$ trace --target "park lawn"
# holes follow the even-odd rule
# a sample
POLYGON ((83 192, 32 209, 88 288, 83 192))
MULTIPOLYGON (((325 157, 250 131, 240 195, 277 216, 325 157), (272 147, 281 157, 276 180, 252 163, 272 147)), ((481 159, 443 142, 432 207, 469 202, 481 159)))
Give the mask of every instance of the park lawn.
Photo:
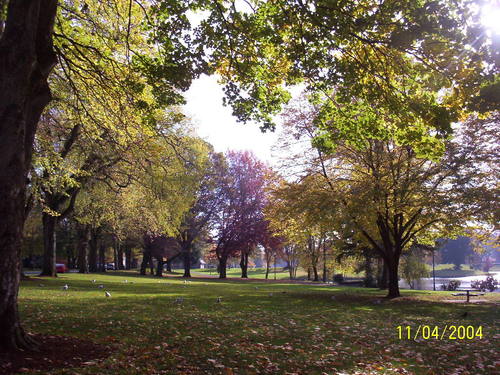
MULTIPOLYGON (((248 274, 249 278, 261 279, 265 279, 266 269, 264 268, 248 268, 248 274)), ((285 270, 281 267, 276 267, 276 280, 289 280, 290 276, 288 270, 285 270)), ((218 276, 216 269, 193 269, 191 273, 212 276, 218 276)), ((234 278, 241 278, 241 268, 228 268, 226 272, 227 277, 234 278)), ((296 273, 296 279, 307 280, 307 271, 299 267, 296 273)), ((348 273, 344 273, 344 277, 357 277, 362 278, 364 274, 362 273, 346 272, 348 273)), ((275 275, 274 270, 275 269, 271 268, 269 274, 269 280, 275 280, 275 275)), ((319 273, 320 281, 322 280, 322 269, 319 273)), ((182 273, 182 270, 173 270, 178 273, 182 273)), ((330 277, 329 282, 332 278, 330 277)))
MULTIPOLYGON (((264 268, 248 268, 248 274, 249 278, 261 279, 265 279, 266 269, 264 268)), ((213 269, 193 269, 192 272, 194 276, 199 275, 218 276, 217 270, 212 268, 213 269)), ((289 270, 284 270, 280 267, 276 269, 276 280, 286 280, 290 278, 289 270)), ((227 277, 232 278, 241 278, 241 268, 228 268, 226 271, 227 277)), ((297 278, 305 277, 307 276, 307 272, 299 268, 297 271, 297 278)), ((269 272, 269 280, 274 280, 275 276, 274 270, 272 267, 269 272)))
MULTIPOLYGON (((378 303, 384 292, 372 289, 296 284, 287 282, 239 281, 222 281, 215 279, 194 279, 186 285, 179 277, 157 278, 130 272, 109 272, 105 274, 65 274, 56 279, 40 278, 22 282, 19 301, 24 326, 32 333, 73 336, 112 346, 113 352, 107 358, 90 362, 79 368, 56 369, 42 374, 340 374, 492 374, 498 352, 498 306, 500 295, 496 293, 487 295, 488 303, 470 305, 442 303, 443 299, 450 298, 450 292, 404 291, 402 298, 378 303), (448 325, 464 325, 481 326, 483 337, 470 340, 415 340, 398 339, 398 325, 410 325, 414 333, 419 325, 437 325, 441 329, 448 325), (113 297, 105 299, 103 290, 96 288, 101 282, 113 297), (178 304, 173 301, 182 296, 185 302, 178 304), (60 288, 65 284, 70 286, 67 292, 60 288), (460 316, 465 311, 469 311, 466 319, 460 316), (215 303, 220 295, 223 303, 215 303)), ((24 373, 43 373, 31 370, 24 373)))

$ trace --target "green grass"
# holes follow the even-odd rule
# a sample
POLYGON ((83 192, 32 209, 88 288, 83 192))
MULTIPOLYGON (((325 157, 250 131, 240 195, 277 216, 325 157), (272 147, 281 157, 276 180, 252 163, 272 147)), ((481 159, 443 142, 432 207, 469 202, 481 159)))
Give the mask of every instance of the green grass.
MULTIPOLYGON (((266 269, 264 268, 248 268, 248 274, 249 278, 265 279, 266 269)), ((192 272, 199 275, 218 276, 216 269, 193 269, 192 272)), ((290 278, 288 271, 281 268, 276 268, 276 280, 285 280, 290 278)), ((241 268, 230 268, 226 270, 227 277, 234 278, 241 278, 241 268)), ((297 278, 301 278, 307 276, 307 274, 304 270, 300 269, 297 272, 297 278)), ((274 280, 275 275, 273 267, 269 272, 269 280, 274 280)))
MULTIPOLYGON (((266 268, 248 268, 248 274, 249 278, 265 279, 266 268)), ((284 270, 280 267, 277 267, 276 272, 276 280, 288 280, 290 279, 288 270, 284 270)), ((192 271, 198 274, 212 276, 218 276, 216 269, 194 269, 192 271)), ((241 278, 241 268, 231 268, 227 270, 227 276, 233 278, 241 278)), ((303 280, 307 279, 307 271, 299 267, 296 273, 296 279, 303 280)), ((358 277, 362 278, 364 274, 362 273, 346 272, 348 273, 344 273, 344 277, 358 277)), ((269 274, 269 280, 274 280, 275 276, 273 267, 271 268, 269 274)), ((320 277, 320 281, 322 278, 322 270, 319 271, 320 277)), ((179 270, 174 270, 174 271, 183 273, 179 270)), ((331 276, 330 279, 331 282, 331 276)))
POLYGON ((235 281, 220 281, 216 279, 196 279, 187 285, 177 276, 159 279, 130 272, 112 272, 94 275, 66 274, 56 279, 39 278, 23 282, 20 291, 20 309, 24 325, 30 332, 80 337, 113 346, 114 351, 108 358, 80 368, 52 370, 48 374, 231 374, 230 367, 233 374, 338 374, 397 374, 404 369, 411 374, 491 374, 498 351, 498 312, 499 294, 488 294, 489 303, 470 305, 443 303, 443 299, 450 298, 450 292, 404 291, 401 299, 374 304, 384 293, 375 289, 329 287, 310 284, 275 283, 235 281), (410 325, 414 331, 421 324, 443 327, 448 324, 483 326, 483 338, 470 340, 399 340, 397 330, 398 325, 410 325), (94 278, 113 294, 111 298, 105 298, 103 291, 90 281, 94 278), (174 304, 175 297, 185 297, 182 304, 174 304), (465 309, 470 313, 466 319, 459 318, 465 309), (60 289, 66 282, 71 287, 67 292, 60 289), (222 297, 222 304, 215 303, 218 296, 222 297))

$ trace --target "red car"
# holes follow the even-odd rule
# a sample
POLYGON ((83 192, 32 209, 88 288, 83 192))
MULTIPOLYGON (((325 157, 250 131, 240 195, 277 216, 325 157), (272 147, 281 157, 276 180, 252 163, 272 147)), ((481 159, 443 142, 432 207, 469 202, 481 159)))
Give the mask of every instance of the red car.
POLYGON ((64 273, 68 272, 68 269, 65 264, 56 264, 56 272, 59 273, 64 273))

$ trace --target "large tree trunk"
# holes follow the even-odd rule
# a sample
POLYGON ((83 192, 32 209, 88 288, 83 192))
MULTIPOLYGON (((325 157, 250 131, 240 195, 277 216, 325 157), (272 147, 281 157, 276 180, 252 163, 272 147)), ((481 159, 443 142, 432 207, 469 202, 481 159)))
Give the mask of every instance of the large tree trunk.
POLYGON ((219 277, 220 279, 224 279, 228 276, 226 276, 227 264, 227 257, 223 257, 219 259, 219 277))
POLYGON ((189 245, 185 245, 183 249, 183 259, 184 269, 184 273, 183 278, 188 278, 192 277, 190 272, 191 268, 191 246, 189 245))
POLYGON ((248 253, 242 251, 241 256, 240 265, 242 273, 241 278, 248 278, 248 253))
POLYGON ((0 38, 0 218, 0 318, 0 350, 11 349, 33 349, 34 343, 25 333, 21 327, 17 305, 17 299, 20 276, 20 260, 22 236, 25 217, 27 176, 31 165, 34 137, 41 113, 51 98, 47 78, 56 61, 52 43, 52 33, 57 4, 57 0, 33 0, 29 1, 9 1, 5 26, 0 38))
POLYGON ((399 259, 390 259, 387 265, 388 285, 388 291, 387 298, 393 298, 400 297, 399 284, 398 271, 399 259))
POLYGON ((56 227, 58 218, 56 216, 52 216, 47 213, 42 213, 43 239, 44 249, 42 269, 40 276, 46 276, 55 277, 57 276, 55 264, 56 262, 56 227))
POLYGON ((78 235, 77 252, 78 250, 78 265, 79 273, 89 273, 87 251, 89 239, 89 229, 90 229, 88 225, 78 225, 77 233, 78 235))

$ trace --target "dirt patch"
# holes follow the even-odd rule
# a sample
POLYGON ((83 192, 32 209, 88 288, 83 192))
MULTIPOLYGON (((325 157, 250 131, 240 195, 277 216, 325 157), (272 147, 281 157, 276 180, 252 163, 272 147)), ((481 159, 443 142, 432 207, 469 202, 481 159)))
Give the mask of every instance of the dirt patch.
POLYGON ((80 367, 86 365, 91 365, 95 361, 107 357, 112 350, 109 346, 95 343, 73 337, 46 335, 34 335, 33 337, 40 345, 39 351, 20 351, 0 354, 0 374, 13 374, 26 372, 29 370, 51 370, 57 368, 65 368, 80 367))

